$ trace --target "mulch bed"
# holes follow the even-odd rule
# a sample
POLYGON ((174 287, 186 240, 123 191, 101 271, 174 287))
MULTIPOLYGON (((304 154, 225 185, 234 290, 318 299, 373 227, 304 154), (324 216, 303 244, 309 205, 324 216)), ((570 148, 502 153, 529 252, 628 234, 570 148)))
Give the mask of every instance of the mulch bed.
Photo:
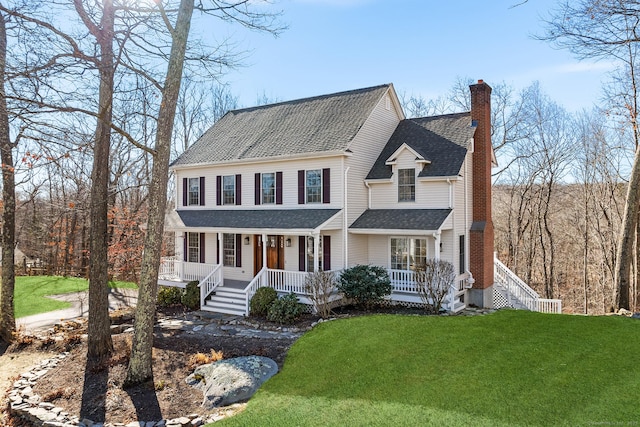
MULTIPOLYGON (((42 396, 44 401, 50 402, 70 413, 96 422, 127 423, 138 420, 146 421, 175 418, 195 413, 202 415, 208 414, 202 406, 202 393, 186 384, 184 380, 195 368, 190 359, 197 353, 209 354, 213 351, 221 351, 226 359, 241 356, 256 355, 270 357, 282 368, 287 352, 294 340, 236 337, 212 337, 204 334, 188 333, 179 330, 163 331, 157 330, 154 338, 153 361, 154 379, 148 383, 127 389, 122 388, 128 363, 131 345, 131 333, 113 335, 114 351, 109 359, 101 362, 86 361, 86 340, 77 339, 83 330, 68 331, 64 340, 15 344, 6 351, 20 351, 32 346, 34 350, 45 347, 49 350, 70 350, 70 355, 38 382, 33 391, 42 396)), ((352 307, 341 307, 335 312, 338 317, 377 313, 424 314, 424 310, 399 307, 379 307, 371 311, 362 310, 352 307)), ((318 319, 306 314, 294 327, 305 328, 318 319)), ((159 316, 174 316, 182 314, 181 308, 166 309, 159 316)), ((112 317, 113 323, 130 321, 130 315, 112 317)), ((264 319, 249 319, 263 323, 264 319)))

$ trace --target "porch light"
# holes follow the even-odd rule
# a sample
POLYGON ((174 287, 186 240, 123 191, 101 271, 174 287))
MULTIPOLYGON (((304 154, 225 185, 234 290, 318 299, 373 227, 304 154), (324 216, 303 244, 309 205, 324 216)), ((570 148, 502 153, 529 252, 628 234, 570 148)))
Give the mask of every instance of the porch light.
POLYGON ((244 239, 244 243, 245 245, 249 245, 250 241, 250 239, 247 235, 244 239))
POLYGON ((291 242, 292 244, 291 238, 287 238, 285 242, 286 246, 287 247, 291 247, 291 242))

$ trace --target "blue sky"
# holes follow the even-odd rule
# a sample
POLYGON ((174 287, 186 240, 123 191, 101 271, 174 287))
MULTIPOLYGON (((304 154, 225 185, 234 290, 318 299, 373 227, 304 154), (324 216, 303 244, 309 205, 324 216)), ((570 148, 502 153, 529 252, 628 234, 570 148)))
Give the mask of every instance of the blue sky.
POLYGON ((458 76, 484 80, 491 85, 504 82, 519 90, 538 79, 543 90, 554 100, 569 110, 589 109, 600 101, 602 81, 613 67, 605 62, 578 61, 567 51, 555 49, 545 42, 534 40, 531 36, 543 32, 541 18, 557 5, 557 0, 532 0, 512 8, 520 0, 492 0, 483 2, 463 0, 281 0, 276 6, 284 11, 283 20, 290 28, 279 37, 247 32, 236 27, 228 33, 241 47, 252 50, 245 67, 227 74, 226 79, 243 107, 255 105, 257 98, 263 94, 269 98, 283 101, 388 83, 393 83, 397 91, 430 99, 445 94, 458 76))

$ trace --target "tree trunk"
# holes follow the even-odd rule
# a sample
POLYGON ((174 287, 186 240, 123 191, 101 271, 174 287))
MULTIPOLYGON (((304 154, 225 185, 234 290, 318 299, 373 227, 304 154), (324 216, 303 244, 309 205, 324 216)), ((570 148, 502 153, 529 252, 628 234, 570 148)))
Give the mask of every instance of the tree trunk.
POLYGON ((108 308, 108 244, 107 225, 110 144, 112 112, 112 101, 114 86, 114 63, 113 50, 114 26, 114 11, 112 0, 104 0, 103 5, 103 12, 100 31, 95 35, 100 46, 100 60, 99 117, 96 126, 90 204, 90 271, 88 333, 88 357, 102 358, 113 351, 108 308))
POLYGON ((0 15, 0 71, 2 78, 0 86, 0 155, 2 163, 2 200, 3 204, 2 219, 2 269, 0 291, 0 338, 6 342, 10 342, 16 329, 15 325, 14 302, 15 275, 14 264, 15 238, 15 182, 12 151, 13 146, 10 139, 7 104, 6 102, 4 80, 6 68, 6 59, 7 37, 4 16, 0 15))
POLYGON ((622 308, 629 309, 629 286, 634 245, 639 202, 640 174, 640 150, 636 148, 631 174, 626 193, 626 201, 622 221, 622 228, 619 239, 616 257, 614 292, 614 296, 613 301, 615 310, 622 308))
POLYGON ((172 33, 172 45, 159 113, 156 140, 155 155, 149 192, 149 210, 142 265, 131 358, 129 362, 125 386, 139 384, 153 378, 152 363, 153 330, 156 306, 157 281, 160 262, 167 196, 168 170, 175 113, 181 83, 186 47, 195 0, 181 0, 175 28, 172 33))

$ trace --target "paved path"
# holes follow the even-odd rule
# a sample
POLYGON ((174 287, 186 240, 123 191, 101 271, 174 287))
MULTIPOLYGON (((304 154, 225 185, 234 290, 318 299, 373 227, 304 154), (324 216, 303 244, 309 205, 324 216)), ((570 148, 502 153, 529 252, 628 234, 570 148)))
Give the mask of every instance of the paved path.
MULTIPOLYGON (((68 320, 88 316, 89 307, 88 300, 88 291, 52 296, 50 297, 58 300, 70 302, 72 306, 68 308, 30 316, 23 317, 15 320, 18 328, 23 327, 28 331, 53 325, 63 320, 68 320)), ((109 288, 109 310, 115 310, 120 308, 136 306, 138 289, 115 289, 109 288)))

